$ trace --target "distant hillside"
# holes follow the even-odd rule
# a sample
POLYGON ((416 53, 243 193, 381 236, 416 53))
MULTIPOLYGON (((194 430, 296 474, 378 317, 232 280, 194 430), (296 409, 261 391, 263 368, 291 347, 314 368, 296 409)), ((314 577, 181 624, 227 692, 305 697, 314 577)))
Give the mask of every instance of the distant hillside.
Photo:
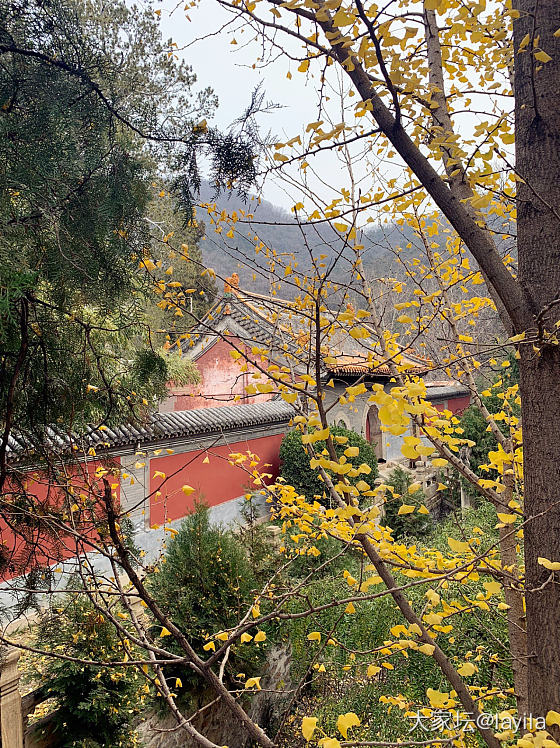
MULTIPOLYGON (((216 202, 220 211, 225 210, 230 214, 235 210, 240 217, 242 211, 253 214, 254 219, 251 225, 238 223, 235 238, 227 238, 225 230, 220 234, 215 232, 205 212, 199 209, 198 218, 206 225, 206 237, 201 243, 205 264, 216 269, 223 275, 228 275, 235 271, 240 275, 241 285, 248 286, 258 292, 268 292, 270 279, 265 257, 255 254, 254 243, 247 237, 257 234, 263 242, 280 254, 294 255, 302 270, 310 269, 310 252, 315 258, 324 253, 331 261, 342 252, 333 277, 340 281, 345 281, 353 252, 344 246, 341 237, 327 225, 299 227, 291 214, 267 201, 258 202, 254 197, 245 202, 235 194, 215 197, 209 183, 203 183, 200 198, 202 202, 216 202)), ((367 232, 365 242, 366 250, 364 259, 367 266, 375 269, 392 264, 388 248, 411 241, 412 233, 409 229, 405 238, 396 226, 389 226, 367 232)))
MULTIPOLYGON (((340 235, 327 224, 299 227, 291 214, 267 201, 258 202, 254 197, 245 202, 236 195, 221 195, 215 199, 212 189, 208 183, 202 183, 201 202, 216 202, 220 211, 225 210, 229 213, 236 211, 240 217, 242 211, 253 214, 254 221, 251 225, 238 223, 235 238, 228 238, 224 230, 220 235, 214 231, 206 213, 199 209, 198 217, 206 225, 206 237, 201 243, 205 264, 216 269, 223 277, 237 271, 242 285, 259 293, 269 293, 271 277, 263 254, 256 255, 253 242, 246 237, 258 234, 260 239, 280 255, 285 254, 295 256, 300 271, 310 271, 310 252, 316 258, 322 254, 326 255, 326 263, 332 262, 341 253, 331 277, 336 281, 345 284, 353 281, 349 270, 354 254, 351 249, 345 248, 340 235)), ((408 226, 400 227, 395 224, 388 224, 367 230, 364 237, 364 267, 370 279, 390 276, 404 279, 403 271, 396 264, 394 250, 398 247, 402 248, 401 259, 422 256, 424 249, 421 241, 408 226)), ((511 239, 504 240, 498 233, 497 237, 502 251, 514 251, 511 239)), ((430 238, 431 243, 439 246, 448 236, 444 233, 430 238)), ((285 287, 282 295, 289 296, 289 286, 285 287)), ((494 222, 497 231, 501 230, 496 218, 494 222)))
MULTIPOLYGON (((201 202, 216 202, 220 211, 253 213, 254 221, 251 225, 238 223, 235 238, 228 238, 225 231, 217 235, 206 214, 199 210, 198 219, 206 224, 206 237, 200 244, 206 266, 214 268, 223 278, 235 272, 239 274, 241 288, 249 289, 257 293, 270 294, 272 279, 263 253, 256 255, 253 242, 243 236, 258 233, 260 239, 279 254, 293 255, 298 263, 298 271, 310 273, 310 251, 315 258, 326 254, 325 262, 327 266, 341 254, 330 277, 344 288, 350 287, 350 297, 359 307, 364 305, 360 287, 350 268, 354 255, 353 249, 345 248, 341 237, 326 224, 314 226, 300 227, 288 212, 266 201, 259 202, 253 198, 245 203, 237 195, 221 195, 215 200, 209 185, 204 184, 201 197, 201 202)), ((379 296, 378 309, 383 326, 400 334, 403 327, 396 322, 398 314, 393 305, 395 300, 391 294, 386 295, 387 285, 376 286, 375 280, 391 277, 405 282, 399 301, 413 300, 415 288, 414 279, 407 278, 402 266, 397 263, 395 252, 397 246, 401 248, 400 259, 410 261, 425 254, 423 243, 408 226, 400 227, 395 224, 387 224, 365 231, 363 260, 366 276, 383 295, 379 296)), ((413 344, 437 361, 442 343, 449 335, 446 324, 439 319, 413 344)), ((503 337, 504 331, 495 311, 487 307, 476 320, 479 340, 490 344, 503 337)), ((445 242, 449 234, 442 232, 429 238, 435 252, 445 242)), ((497 234, 500 250, 514 252, 513 241, 497 234)), ((297 286, 286 282, 279 293, 284 298, 289 298, 297 292, 297 286)), ((437 291, 437 283, 432 275, 423 281, 424 291, 437 291)), ((460 286, 456 284, 449 292, 453 301, 459 301, 464 297, 460 286)), ((328 303, 333 309, 342 299, 342 292, 329 297, 328 303)), ((494 222, 496 232, 502 230, 497 218, 494 222)), ((484 294, 483 287, 478 287, 477 294, 484 294)), ((406 345, 406 336, 400 339, 406 345)))

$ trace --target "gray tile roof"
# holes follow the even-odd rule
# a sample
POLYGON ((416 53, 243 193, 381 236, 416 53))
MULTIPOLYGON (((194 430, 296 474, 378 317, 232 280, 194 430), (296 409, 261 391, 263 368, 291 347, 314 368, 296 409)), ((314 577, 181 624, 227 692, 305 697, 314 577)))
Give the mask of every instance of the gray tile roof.
MULTIPOLYGON (((286 353, 290 358, 290 364, 305 367, 309 353, 305 335, 314 333, 314 322, 309 320, 309 316, 299 312, 292 301, 238 291, 232 294, 219 298, 201 321, 191 329, 185 339, 179 344, 183 353, 188 356, 190 351, 201 341, 211 339, 219 321, 230 321, 236 325, 235 336, 249 346, 256 345, 268 349, 272 360, 284 365, 286 353), (303 342, 298 342, 300 333, 304 333, 303 342)), ((357 358, 356 365, 361 367, 361 372, 352 371, 336 366, 331 367, 341 375, 345 374, 358 375, 372 368, 370 361, 372 356, 381 362, 384 358, 379 347, 373 343, 355 339, 350 334, 350 329, 343 326, 330 328, 328 339, 323 339, 323 345, 328 344, 331 354, 341 359, 352 357, 357 358)), ((426 373, 429 361, 409 351, 403 352, 403 356, 409 361, 413 373, 426 373)), ((390 377, 390 369, 381 363, 374 367, 376 376, 390 377)), ((323 317, 334 321, 338 312, 327 310, 322 312, 323 317)), ((369 328, 373 334, 371 340, 375 340, 375 334, 367 322, 361 322, 359 326, 369 328)), ((331 366, 322 368, 325 375, 331 366)))
POLYGON ((298 348, 293 334, 281 335, 280 327, 283 320, 277 309, 273 311, 263 306, 257 312, 252 305, 259 306, 258 300, 249 297, 233 295, 219 298, 205 316, 203 320, 189 331, 188 335, 180 344, 182 352, 188 355, 190 350, 199 342, 212 335, 219 319, 223 319, 237 323, 238 329, 244 333, 239 336, 247 345, 258 345, 268 347, 271 351, 281 355, 287 350, 293 354, 297 352, 298 348), (271 318, 266 318, 268 312, 271 318))
POLYGON ((426 382, 426 400, 447 399, 457 397, 463 397, 471 394, 468 387, 457 383, 439 384, 430 385, 430 383, 426 382))
MULTIPOLYGON (((260 403, 246 404, 169 412, 165 413, 158 412, 151 415, 148 423, 143 426, 129 424, 92 430, 83 434, 66 434, 60 430, 48 429, 42 446, 59 451, 69 450, 74 445, 82 449, 94 448, 106 450, 172 439, 219 434, 255 426, 263 426, 275 424, 287 424, 295 413, 294 409, 287 403, 279 399, 260 403)), ((33 444, 22 435, 14 434, 9 437, 9 451, 16 458, 33 453, 33 444)))

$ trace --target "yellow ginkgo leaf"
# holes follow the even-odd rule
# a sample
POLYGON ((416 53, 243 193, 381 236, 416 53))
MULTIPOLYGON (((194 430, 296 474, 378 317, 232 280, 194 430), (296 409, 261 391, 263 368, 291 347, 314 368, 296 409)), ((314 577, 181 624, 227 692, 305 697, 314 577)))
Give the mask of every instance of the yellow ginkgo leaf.
POLYGON ((451 549, 455 552, 460 553, 467 552, 471 549, 467 542, 459 541, 453 538, 448 537, 447 542, 451 549))
POLYGON ((530 41, 531 36, 528 32, 522 39, 519 45, 518 50, 520 52, 524 50, 528 45, 530 41))
POLYGON ((286 392, 282 393, 282 399, 289 403, 294 403, 298 397, 297 393, 293 393, 286 392))
POLYGON ((422 456, 428 456, 432 454, 435 450, 434 446, 429 446, 420 444, 416 446, 416 448, 417 452, 422 456))
POLYGON ((341 8, 340 8, 333 17, 332 23, 334 27, 341 27, 353 24, 355 20, 355 16, 341 8))
POLYGON ((551 710, 547 712, 545 720, 547 726, 556 725, 560 725, 560 715, 557 711, 551 710))
POLYGON ((320 642, 321 640, 321 633, 319 632, 313 632, 309 634, 308 633, 307 639, 311 641, 316 641, 320 642))
POLYGON ((432 612, 424 616, 424 621, 430 625, 440 625, 443 619, 441 615, 434 612, 432 612))
POLYGON ((477 672, 477 667, 473 663, 467 662, 460 666, 457 670, 458 673, 463 676, 470 676, 477 672))
POLYGON ((496 581, 491 581, 489 582, 483 582, 483 585, 487 591, 489 595, 499 594, 502 588, 501 584, 496 581))
POLYGON ((435 467, 445 467, 448 463, 448 461, 442 458, 433 458, 432 461, 432 465, 435 467))
POLYGON ((171 634, 171 633, 166 627, 162 627, 161 634, 160 632, 160 637, 164 637, 172 635, 171 634))
POLYGON ((425 643, 427 644, 423 644, 418 647, 418 651, 419 651, 426 655, 431 656, 435 650, 435 646, 430 644, 425 643))
POLYGON ((401 447, 401 454, 408 459, 418 459, 419 453, 414 445, 407 444, 403 444, 401 447))
POLYGON ((246 681, 245 688, 247 689, 255 687, 257 690, 261 690, 261 687, 260 682, 261 678, 259 677, 251 677, 246 681))
POLYGON ((361 722, 358 716, 353 712, 349 712, 339 716, 337 722, 337 727, 339 731, 346 740, 348 736, 348 730, 355 726, 360 726, 361 722))
POLYGON ((357 482, 355 487, 356 487, 358 491, 362 492, 362 493, 370 490, 371 486, 366 481, 362 480, 361 480, 357 482))
POLYGON ((413 505, 408 505, 404 504, 400 506, 397 514, 400 515, 405 515, 410 514, 414 512, 416 507, 413 505))
POLYGON ((187 485, 183 485, 181 489, 186 496, 189 496, 196 491, 195 490, 192 486, 187 485))
POLYGON ((510 524, 514 523, 517 517, 517 515, 513 514, 502 513, 498 512, 497 514, 498 518, 502 523, 506 524, 510 524))
POLYGON ((543 557, 538 557, 538 563, 544 567, 549 570, 555 571, 560 570, 560 562, 553 562, 543 557))
POLYGON ((548 53, 543 50, 540 50, 534 53, 534 57, 541 62, 546 63, 551 62, 552 58, 548 53))
POLYGON ((429 701, 432 706, 437 708, 442 707, 447 703, 449 697, 449 693, 445 693, 429 688, 428 688, 426 693, 429 701))
POLYGON ((254 638, 254 642, 258 643, 262 642, 266 640, 266 633, 263 631, 258 631, 254 638))
POLYGON ((302 720, 301 730, 304 738, 308 742, 310 741, 314 733, 317 726, 317 721, 318 721, 316 717, 304 717, 302 720))

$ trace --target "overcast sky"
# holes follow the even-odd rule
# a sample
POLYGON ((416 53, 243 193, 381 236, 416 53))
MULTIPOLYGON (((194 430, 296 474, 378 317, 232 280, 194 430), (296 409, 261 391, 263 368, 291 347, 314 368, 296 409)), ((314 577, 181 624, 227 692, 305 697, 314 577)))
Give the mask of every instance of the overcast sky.
MULTIPOLYGON (((202 0, 199 7, 189 11, 190 22, 186 17, 181 4, 177 6, 176 0, 163 0, 161 21, 164 38, 171 37, 178 45, 180 54, 193 68, 201 88, 212 86, 219 99, 219 107, 213 122, 224 129, 243 112, 251 100, 251 92, 262 82, 266 99, 282 107, 260 118, 262 130, 271 132, 281 140, 298 134, 306 124, 317 119, 316 98, 316 82, 297 72, 297 63, 291 62, 292 80, 286 78, 288 61, 285 56, 263 68, 252 68, 261 51, 258 41, 250 40, 248 31, 241 33, 234 24, 218 33, 221 26, 231 20, 230 14, 213 0, 202 0), (233 37, 237 42, 236 46, 231 44, 233 37)), ((286 186, 268 179, 262 196, 271 202, 289 209, 298 197, 293 191, 291 198, 285 193, 286 186)), ((331 165, 326 161, 322 165, 323 172, 334 179, 338 167, 333 159, 331 165)), ((302 51, 294 41, 291 52, 302 56, 302 51)))
MULTIPOLYGON (((232 16, 214 0, 200 0, 198 7, 189 10, 187 16, 179 0, 161 0, 161 23, 164 37, 170 37, 178 44, 179 54, 192 66, 201 87, 211 86, 220 100, 214 123, 225 129, 244 111, 251 99, 251 93, 260 82, 268 99, 281 107, 259 119, 262 131, 270 131, 282 142, 303 132, 307 123, 317 120, 318 78, 297 72, 298 62, 290 60, 278 50, 278 59, 263 67, 258 60, 263 51, 259 42, 252 37, 248 27, 243 33, 240 22, 232 22, 232 16), (291 80, 287 78, 288 69, 292 74, 291 80), (235 37, 237 44, 230 44, 235 37)), ((332 150, 312 157, 309 178, 312 191, 328 202, 335 196, 335 190, 348 185, 348 172, 332 150)), ((351 150, 359 154, 353 165, 353 177, 367 192, 390 177, 398 177, 404 173, 398 158, 375 162, 370 154, 364 159, 357 143, 351 150)), ((267 179, 261 196, 277 205, 289 209, 302 198, 299 192, 278 179, 267 179)), ((471 107, 482 111, 463 112, 455 119, 456 125, 463 135, 469 135, 488 109, 488 101, 477 102, 475 95, 471 107)), ((334 123, 344 120, 354 127, 353 105, 358 99, 347 99, 347 87, 343 97, 346 110, 344 114, 340 111, 340 95, 335 93, 329 106, 337 102, 338 109, 331 111, 334 123)), ((289 55, 300 59, 306 55, 298 41, 279 32, 276 42, 289 45, 289 55)), ((335 65, 328 69, 327 83, 339 88, 337 77, 342 75, 335 65)), ((308 213, 313 211, 313 195, 303 200, 308 213)), ((501 107, 505 103, 501 99, 495 106, 501 107)), ((349 85, 344 75, 344 87, 349 85)))

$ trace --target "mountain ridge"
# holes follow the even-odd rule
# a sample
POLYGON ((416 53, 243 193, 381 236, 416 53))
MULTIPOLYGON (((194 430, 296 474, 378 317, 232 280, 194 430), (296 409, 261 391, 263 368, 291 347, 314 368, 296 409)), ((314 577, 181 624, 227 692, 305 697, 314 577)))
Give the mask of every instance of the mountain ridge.
MULTIPOLYGON (((217 195, 207 181, 202 183, 199 199, 200 203, 216 204, 218 214, 224 210, 231 215, 234 211, 238 217, 234 238, 227 237, 227 229, 217 233, 206 212, 202 207, 197 210, 197 219, 205 224, 205 237, 201 244, 205 264, 214 269, 223 277, 237 271, 242 286, 250 287, 257 292, 269 292, 272 277, 263 252, 255 253, 255 236, 268 247, 274 250, 280 259, 294 258, 302 272, 309 272, 312 268, 311 256, 318 258, 322 254, 326 255, 325 261, 337 264, 332 279, 343 283, 348 280, 354 256, 353 250, 345 244, 343 237, 327 223, 319 224, 298 224, 294 216, 284 209, 266 200, 251 196, 245 201, 234 193, 217 195), (248 214, 252 215, 253 219, 242 218, 248 214)), ((364 231, 364 265, 369 270, 390 264, 390 247, 412 240, 412 228, 404 234, 394 223, 364 231)))

